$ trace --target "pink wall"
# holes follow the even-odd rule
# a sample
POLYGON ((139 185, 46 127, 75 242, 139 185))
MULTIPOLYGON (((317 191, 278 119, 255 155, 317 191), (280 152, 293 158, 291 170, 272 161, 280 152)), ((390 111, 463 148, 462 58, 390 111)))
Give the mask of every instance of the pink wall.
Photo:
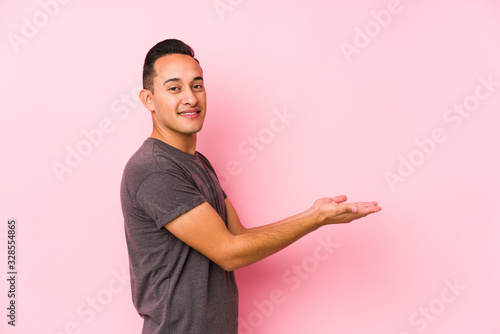
POLYGON ((351 200, 378 200, 384 208, 383 212, 348 225, 324 228, 262 262, 237 271, 240 290, 241 333, 332 334, 499 333, 498 308, 500 303, 499 216, 494 210, 499 199, 500 24, 497 0, 459 1, 374 0, 370 1, 261 1, 225 0, 97 2, 58 0, 10 1, 0 3, 0 87, 2 180, 0 193, 2 277, 6 276, 7 220, 17 218, 17 327, 7 326, 8 282, 0 279, 0 333, 58 334, 140 333, 141 320, 132 306, 128 282, 128 263, 119 198, 119 184, 124 163, 150 133, 150 116, 137 100, 143 58, 150 47, 164 38, 179 38, 193 46, 204 69, 210 111, 197 148, 212 160, 229 195, 247 227, 274 221, 308 208, 316 198, 346 193, 351 200))

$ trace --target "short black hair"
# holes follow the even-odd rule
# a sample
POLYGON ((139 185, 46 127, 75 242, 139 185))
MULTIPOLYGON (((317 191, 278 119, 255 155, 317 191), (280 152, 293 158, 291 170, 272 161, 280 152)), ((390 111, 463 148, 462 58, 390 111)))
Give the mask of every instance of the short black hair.
POLYGON ((199 63, 197 59, 193 56, 195 55, 193 50, 190 46, 179 40, 175 39, 167 39, 158 43, 153 47, 149 50, 146 56, 143 69, 143 88, 149 90, 153 93, 154 89, 153 81, 156 74, 154 68, 155 62, 160 58, 166 55, 173 54, 182 54, 190 56, 194 59, 199 63))

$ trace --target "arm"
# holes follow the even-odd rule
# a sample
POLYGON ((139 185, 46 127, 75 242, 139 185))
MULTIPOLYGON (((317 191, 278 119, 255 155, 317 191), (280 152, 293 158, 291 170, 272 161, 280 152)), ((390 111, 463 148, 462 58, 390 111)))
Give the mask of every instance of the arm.
POLYGON ((271 224, 255 227, 248 229, 244 227, 240 221, 236 211, 234 207, 227 197, 225 201, 226 205, 226 209, 228 217, 228 228, 231 233, 235 235, 246 233, 251 233, 260 232, 275 226, 297 219, 302 218, 307 215, 312 213, 313 208, 310 209, 293 216, 271 224))
POLYGON ((278 222, 254 229, 245 229, 241 224, 232 205, 228 207, 229 228, 227 228, 217 212, 206 202, 196 207, 165 225, 168 230, 181 240, 209 258, 227 271, 233 270, 253 263, 277 252, 309 233, 326 224, 346 223, 382 209, 375 202, 339 204, 346 200, 345 196, 339 196, 334 198, 326 198, 316 201, 312 208, 294 216, 278 222))
MULTIPOLYGON (((227 197, 225 201, 228 218, 228 228, 231 233, 235 235, 239 234, 260 232, 281 224, 287 223, 291 221, 305 217, 320 209, 323 205, 332 204, 339 204, 346 201, 348 199, 344 194, 333 198, 324 198, 317 200, 311 208, 298 214, 274 223, 248 229, 244 227, 241 223, 234 207, 227 197)), ((352 203, 346 204, 353 210, 359 210, 358 206, 365 210, 364 206, 373 206, 374 211, 369 213, 380 211, 380 207, 374 208, 379 205, 375 202, 365 202, 367 203, 358 202, 356 203, 352 203)), ((362 217, 358 217, 351 220, 357 219, 362 217)), ((345 222, 334 222, 337 223, 343 223, 345 222)), ((351 221, 346 221, 346 223, 351 221)))

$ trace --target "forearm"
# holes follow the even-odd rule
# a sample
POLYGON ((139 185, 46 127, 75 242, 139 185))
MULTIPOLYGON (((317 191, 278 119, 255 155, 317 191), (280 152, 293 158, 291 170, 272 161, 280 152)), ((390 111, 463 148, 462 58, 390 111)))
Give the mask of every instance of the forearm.
POLYGON ((313 213, 315 209, 311 208, 307 210, 295 215, 273 223, 265 225, 249 228, 245 228, 241 223, 235 209, 229 199, 226 199, 226 204, 228 219, 228 229, 233 235, 237 235, 251 233, 262 232, 275 227, 298 219, 303 218, 313 213))
POLYGON ((262 232, 267 230, 272 229, 277 226, 291 222, 301 219, 310 215, 313 213, 312 209, 307 210, 293 216, 284 219, 276 222, 265 225, 245 229, 243 233, 253 233, 262 232))
POLYGON ((240 268, 261 260, 283 249, 309 233, 317 229, 321 225, 312 210, 307 211, 274 223, 259 227, 248 229, 246 233, 235 235, 233 241, 229 247, 228 251, 229 257, 227 260, 226 270, 232 270, 240 268))
POLYGON ((208 202, 203 203, 164 225, 165 228, 178 238, 216 263, 226 270, 230 271, 253 263, 277 252, 309 233, 326 224, 333 224, 348 223, 353 220, 381 210, 376 202, 362 202, 346 204, 338 204, 346 200, 344 195, 332 198, 323 198, 316 201, 312 208, 289 218, 267 225, 250 229, 246 229, 242 226, 230 201, 226 199, 228 220, 227 225, 208 202))

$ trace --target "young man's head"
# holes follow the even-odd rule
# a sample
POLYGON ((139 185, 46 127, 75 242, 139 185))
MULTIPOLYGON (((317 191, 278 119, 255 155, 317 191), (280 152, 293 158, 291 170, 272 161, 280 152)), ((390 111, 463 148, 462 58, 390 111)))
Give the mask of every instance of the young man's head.
POLYGON ((165 141, 173 145, 191 140, 196 133, 201 130, 205 116, 206 106, 206 97, 203 79, 203 72, 198 62, 194 57, 194 52, 190 47, 181 41, 173 39, 169 39, 156 44, 148 53, 145 60, 143 74, 143 82, 144 88, 140 94, 141 101, 152 114, 154 128, 152 136, 165 141))
POLYGON ((193 56, 195 55, 193 50, 190 46, 179 40, 175 39, 168 39, 158 43, 153 47, 149 51, 146 56, 143 68, 143 88, 154 92, 153 80, 156 74, 155 72, 154 65, 157 60, 162 57, 171 54, 182 54, 190 56, 198 62, 198 60, 193 56))

